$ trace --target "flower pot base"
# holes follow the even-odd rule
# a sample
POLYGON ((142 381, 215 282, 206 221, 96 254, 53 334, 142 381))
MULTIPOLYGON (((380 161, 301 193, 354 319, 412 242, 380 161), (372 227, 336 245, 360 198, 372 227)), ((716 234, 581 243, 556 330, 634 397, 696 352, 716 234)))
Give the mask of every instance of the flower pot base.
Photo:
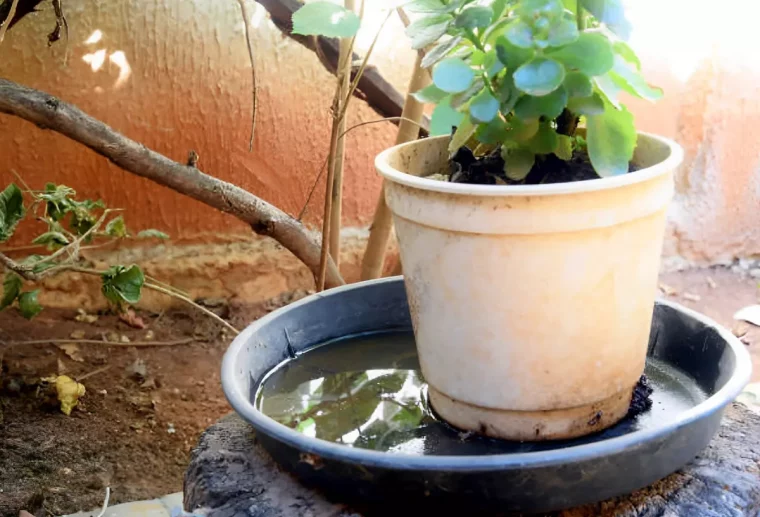
POLYGON ((596 433, 615 424, 625 417, 628 412, 634 387, 622 391, 609 398, 590 405, 572 408, 544 411, 524 411, 504 410, 480 407, 456 400, 429 386, 429 398, 432 406, 438 416, 451 425, 461 430, 473 432, 494 438, 519 441, 540 441, 570 439, 596 433))

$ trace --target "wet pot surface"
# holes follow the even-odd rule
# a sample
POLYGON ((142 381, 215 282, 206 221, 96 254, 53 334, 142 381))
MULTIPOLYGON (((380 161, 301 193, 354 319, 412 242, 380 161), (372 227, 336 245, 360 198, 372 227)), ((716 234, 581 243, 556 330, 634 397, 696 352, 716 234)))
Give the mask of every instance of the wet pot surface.
POLYGON ((717 429, 725 406, 737 395, 747 381, 750 369, 745 349, 732 335, 700 316, 672 304, 660 303, 655 307, 646 372, 653 386, 653 408, 635 418, 628 418, 604 432, 573 440, 532 443, 500 441, 460 432, 437 419, 427 403, 425 382, 421 378, 402 280, 392 279, 351 286, 314 296, 272 314, 250 326, 233 344, 225 359, 222 383, 234 408, 257 429, 260 442, 280 464, 307 483, 319 486, 337 498, 364 506, 374 500, 405 496, 407 509, 444 510, 482 508, 536 512, 570 507, 627 493, 654 482, 682 467, 705 447, 717 429))

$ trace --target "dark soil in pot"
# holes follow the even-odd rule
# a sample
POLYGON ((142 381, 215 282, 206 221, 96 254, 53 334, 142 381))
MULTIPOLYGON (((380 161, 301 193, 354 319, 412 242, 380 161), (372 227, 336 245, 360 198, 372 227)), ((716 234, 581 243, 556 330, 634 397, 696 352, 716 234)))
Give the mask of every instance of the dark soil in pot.
MULTIPOLYGON (((476 157, 468 147, 462 147, 454 154, 449 162, 450 169, 448 181, 455 183, 491 185, 516 185, 525 184, 530 185, 564 183, 600 179, 595 171, 586 152, 575 151, 571 160, 565 161, 552 154, 537 157, 535 165, 524 180, 516 181, 507 177, 504 168, 505 162, 501 155, 501 150, 497 149, 486 155, 476 157)), ((633 164, 629 164, 629 172, 633 172, 639 169, 633 164)))

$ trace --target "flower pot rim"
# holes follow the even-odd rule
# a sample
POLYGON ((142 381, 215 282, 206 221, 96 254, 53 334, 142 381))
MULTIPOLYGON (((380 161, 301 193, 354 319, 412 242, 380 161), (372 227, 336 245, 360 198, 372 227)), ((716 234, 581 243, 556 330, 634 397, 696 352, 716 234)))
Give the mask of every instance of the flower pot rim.
POLYGON ((403 148, 421 145, 430 145, 439 141, 451 138, 447 135, 437 136, 397 145, 387 149, 376 156, 375 165, 379 173, 387 180, 417 189, 449 194, 494 197, 525 196, 539 196, 573 194, 613 189, 647 181, 670 173, 682 163, 684 153, 682 147, 671 139, 650 133, 639 131, 638 136, 650 139, 668 148, 671 152, 666 159, 652 166, 627 174, 583 181, 536 185, 486 185, 453 183, 416 176, 391 167, 388 159, 389 155, 403 148))

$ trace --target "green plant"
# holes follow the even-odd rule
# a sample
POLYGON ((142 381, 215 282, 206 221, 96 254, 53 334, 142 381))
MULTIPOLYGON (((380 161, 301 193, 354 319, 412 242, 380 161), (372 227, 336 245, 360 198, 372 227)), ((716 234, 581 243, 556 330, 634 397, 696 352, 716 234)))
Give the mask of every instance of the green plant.
POLYGON ((639 58, 625 42, 631 29, 619 0, 414 0, 406 8, 421 15, 406 29, 415 49, 426 49, 423 67, 432 68, 433 84, 415 93, 418 100, 436 105, 432 118, 431 134, 450 134, 455 126, 449 149, 452 154, 465 145, 480 156, 498 153, 503 160, 506 177, 513 182, 522 182, 534 167, 553 155, 564 161, 572 160, 575 150, 586 150, 596 173, 602 177, 628 173, 637 138, 633 117, 619 99, 622 92, 650 100, 657 100, 663 93, 648 84, 641 75, 639 58), (585 122, 585 139, 576 131, 585 122))
MULTIPOLYGON (((114 215, 118 210, 108 209, 101 200, 77 199, 75 191, 67 186, 48 183, 42 191, 23 190, 12 182, 0 194, 0 243, 9 240, 18 224, 27 217, 43 224, 46 229, 32 241, 32 247, 44 247, 50 253, 46 255, 32 254, 16 262, 0 254, 5 271, 0 310, 16 305, 24 317, 31 318, 37 315, 42 309, 37 299, 39 290, 24 290, 25 281, 38 281, 47 276, 67 271, 74 271, 100 275, 103 294, 112 306, 121 312, 139 301, 145 277, 141 269, 135 265, 128 266, 116 265, 103 272, 88 269, 80 254, 83 249, 97 246, 94 241, 103 241, 107 244, 115 240, 132 237, 121 215, 114 215), (27 208, 24 198, 25 192, 31 202, 27 208)), ((168 235, 156 230, 144 230, 133 237, 167 239, 168 235)))

